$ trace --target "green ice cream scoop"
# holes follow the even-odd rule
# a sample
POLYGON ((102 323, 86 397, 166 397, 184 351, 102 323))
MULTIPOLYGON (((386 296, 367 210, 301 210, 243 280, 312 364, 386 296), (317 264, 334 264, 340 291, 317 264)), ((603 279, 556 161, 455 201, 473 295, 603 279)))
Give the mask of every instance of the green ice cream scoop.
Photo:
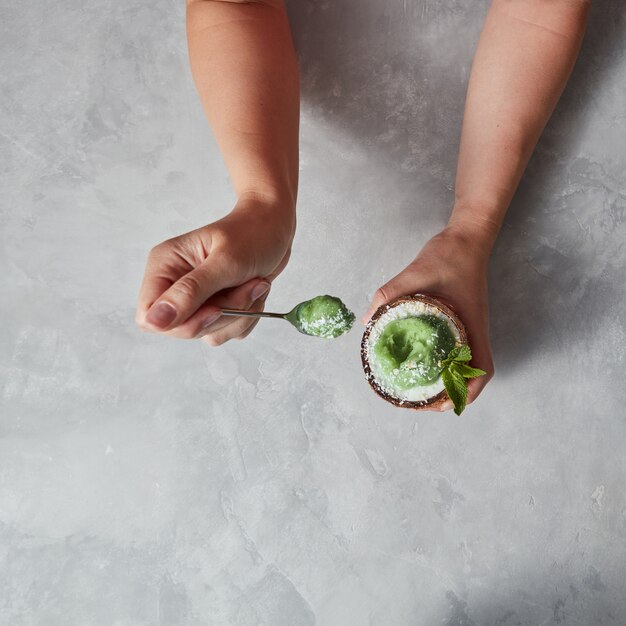
POLYGON ((398 389, 405 390, 420 385, 428 385, 436 381, 442 371, 442 362, 455 345, 455 338, 448 324, 441 318, 431 315, 423 315, 394 320, 388 323, 373 347, 380 368, 388 382, 398 389))
POLYGON ((222 309, 222 315, 231 315, 255 317, 268 317, 281 318, 290 322, 297 330, 306 335, 327 338, 335 338, 349 331, 355 320, 355 316, 338 297, 322 295, 300 303, 287 313, 278 313, 232 310, 233 309, 222 309))
POLYGON ((355 316, 339 298, 327 295, 321 295, 299 304, 286 315, 286 319, 292 323, 300 332, 308 335, 326 338, 335 338, 349 331, 355 320, 355 316))

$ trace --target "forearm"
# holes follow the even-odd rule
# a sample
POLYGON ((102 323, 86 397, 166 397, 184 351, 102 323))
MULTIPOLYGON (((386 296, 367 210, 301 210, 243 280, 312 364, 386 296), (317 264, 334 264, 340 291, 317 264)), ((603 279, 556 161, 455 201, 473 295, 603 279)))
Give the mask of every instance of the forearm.
POLYGON ((221 0, 187 0, 187 35, 192 73, 207 116, 226 163, 237 197, 257 197, 293 212, 297 193, 298 171, 299 85, 297 64, 285 9, 281 0, 252 2, 221 0))
POLYGON ((467 94, 460 148, 456 183, 455 204, 450 223, 478 237, 485 248, 491 249, 507 209, 534 148, 563 90, 575 62, 584 32, 589 3, 583 0, 494 0, 488 13, 475 56, 467 94))

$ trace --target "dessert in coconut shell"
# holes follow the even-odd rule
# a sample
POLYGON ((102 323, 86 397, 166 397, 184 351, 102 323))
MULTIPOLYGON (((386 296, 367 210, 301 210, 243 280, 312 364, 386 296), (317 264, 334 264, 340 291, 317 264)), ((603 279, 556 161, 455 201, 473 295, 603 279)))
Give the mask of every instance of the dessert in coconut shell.
POLYGON ((416 294, 399 297, 378 308, 366 326, 361 343, 361 359, 366 378, 371 388, 383 399, 399 407, 420 410, 437 410, 449 401, 441 376, 441 362, 452 348, 467 344, 467 334, 463 324, 452 308, 436 298, 426 295, 416 294))

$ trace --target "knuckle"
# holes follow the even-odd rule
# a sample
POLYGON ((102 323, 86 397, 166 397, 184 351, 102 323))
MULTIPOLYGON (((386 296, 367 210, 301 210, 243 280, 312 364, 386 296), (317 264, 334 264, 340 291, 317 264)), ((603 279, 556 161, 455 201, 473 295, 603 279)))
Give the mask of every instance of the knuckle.
POLYGON ((229 329, 225 328, 217 331, 212 334, 212 345, 216 347, 221 346, 234 337, 233 329, 229 329))
POLYGON ((193 274, 187 274, 178 280, 172 289, 179 295, 186 299, 193 299, 201 292, 201 285, 199 279, 193 274))
POLYGON ((212 347, 217 347, 222 344, 220 344, 215 335, 210 334, 202 336, 202 339, 205 343, 212 347))
POLYGON ((196 237, 190 237, 188 232, 187 234, 179 235, 167 241, 172 251, 185 260, 196 257, 199 250, 198 246, 199 242, 196 237))
POLYGON ((246 309, 250 309, 255 302, 252 297, 252 294, 250 290, 237 294, 233 297, 233 301, 235 305, 235 308, 246 309))
POLYGON ((158 244, 151 248, 148 255, 151 258, 153 258, 161 256, 168 246, 168 241, 166 241, 158 244))
POLYGON ((218 335, 215 339, 215 344, 216 346, 220 346, 224 344, 231 339, 231 337, 227 335, 218 335))
POLYGON ((207 334, 201 338, 212 347, 218 347, 222 345, 232 338, 230 335, 224 333, 214 332, 215 333, 207 334))
POLYGON ((160 245, 164 248, 168 248, 168 249, 176 246, 184 236, 185 235, 177 235, 163 241, 160 245))
POLYGON ((378 308, 384 304, 384 297, 381 293, 379 288, 373 295, 371 301, 371 308, 373 314, 378 308))
POLYGON ((388 287, 384 286, 380 286, 377 290, 374 295, 374 303, 376 306, 380 306, 386 303, 391 300, 391 298, 388 287))
POLYGON ((380 287, 375 291, 373 299, 375 302, 379 302, 385 299, 386 295, 384 287, 380 287))

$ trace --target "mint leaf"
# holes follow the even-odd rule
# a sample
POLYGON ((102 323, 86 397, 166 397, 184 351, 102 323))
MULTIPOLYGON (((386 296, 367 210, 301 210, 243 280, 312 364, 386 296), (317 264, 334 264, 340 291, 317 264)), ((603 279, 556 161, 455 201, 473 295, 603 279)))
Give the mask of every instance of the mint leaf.
POLYGON ((471 361, 472 356, 470 346, 466 344, 464 344, 458 347, 458 352, 454 359, 456 361, 467 362, 471 361))
POLYGON ((474 378, 486 375, 486 372, 483 370, 478 368, 474 368, 463 363, 458 363, 454 362, 450 367, 454 367, 455 371, 461 375, 465 378, 474 378))
POLYGON ((460 415, 466 406, 468 391, 467 384, 464 377, 456 371, 456 368, 444 368, 442 372, 442 378, 446 392, 454 404, 454 411, 456 415, 460 415))
POLYGON ((472 357, 470 348, 468 344, 463 344, 452 349, 445 360, 443 361, 443 365, 447 365, 453 362, 470 362, 472 357))

